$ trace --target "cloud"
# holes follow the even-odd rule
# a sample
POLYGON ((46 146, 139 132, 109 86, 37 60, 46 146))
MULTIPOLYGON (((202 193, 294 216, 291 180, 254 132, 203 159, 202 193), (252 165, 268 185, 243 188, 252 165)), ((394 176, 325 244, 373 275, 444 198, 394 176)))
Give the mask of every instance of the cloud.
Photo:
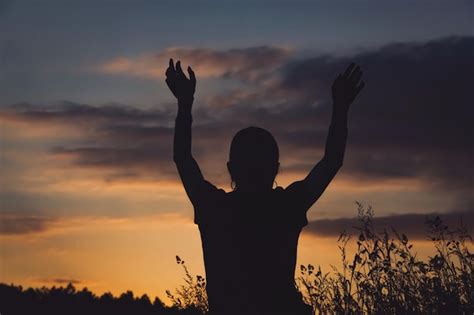
POLYGON ((162 174, 173 173, 170 168, 173 164, 164 162, 172 159, 171 139, 173 134, 172 123, 174 116, 169 108, 162 108, 158 110, 145 110, 123 105, 116 105, 94 106, 69 102, 62 102, 57 104, 47 105, 35 105, 23 103, 3 107, 0 111, 0 120, 26 122, 25 128, 36 130, 39 126, 50 125, 57 125, 69 128, 73 126, 81 131, 82 138, 69 141, 63 139, 63 144, 51 145, 48 149, 51 155, 70 159, 76 166, 111 169, 118 171, 112 178, 139 176, 139 170, 159 169, 162 174))
POLYGON ((14 235, 23 234, 36 233, 44 231, 48 228, 49 223, 51 223, 50 219, 42 217, 22 216, 0 216, 0 235, 14 235))
POLYGON ((30 240, 32 235, 38 236, 65 235, 70 235, 78 231, 84 232, 88 228, 92 230, 99 228, 102 230, 107 229, 123 230, 124 229, 140 230, 146 227, 155 228, 159 226, 169 226, 173 224, 181 225, 187 225, 192 224, 192 218, 186 214, 174 212, 160 212, 156 211, 151 214, 137 214, 122 216, 116 214, 112 215, 99 215, 96 213, 89 215, 71 214, 67 216, 54 216, 46 217, 39 214, 35 216, 29 216, 16 214, 12 213, 7 215, 0 216, 0 236, 15 237, 27 236, 30 240))
MULTIPOLYGON (((110 179, 145 177, 145 172, 163 180, 175 177, 175 167, 170 162, 172 159, 172 149, 169 144, 162 141, 157 143, 148 145, 144 144, 132 146, 118 147, 81 147, 77 148, 55 147, 51 150, 52 154, 70 157, 73 162, 76 166, 103 169, 113 169, 120 171, 109 176, 110 179)), ((158 133, 155 137, 159 137, 158 133)))
POLYGON ((277 68, 290 56, 292 51, 291 48, 270 46, 257 46, 259 47, 240 48, 224 50, 220 50, 201 48, 182 48, 178 47, 168 48, 163 51, 156 54, 148 54, 135 57, 118 57, 97 66, 92 70, 102 73, 113 75, 128 75, 149 78, 153 79, 158 78, 163 78, 170 58, 173 58, 175 62, 181 60, 184 72, 187 65, 191 65, 198 78, 212 77, 237 79, 248 82, 255 82, 268 76, 269 72, 273 71, 277 68))
MULTIPOLYGON (((455 212, 439 214, 440 213, 416 214, 411 214, 395 215, 379 217, 375 216, 372 220, 375 231, 381 232, 385 229, 390 233, 394 228, 399 234, 403 233, 407 235, 409 239, 423 240, 427 240, 429 236, 429 225, 427 225, 427 219, 439 216, 446 225, 452 230, 459 228, 462 220, 463 224, 468 228, 472 228, 472 222, 474 222, 474 211, 464 211, 462 212, 455 212)), ((361 222, 356 218, 342 218, 338 219, 329 219, 310 221, 308 225, 304 228, 303 232, 317 236, 324 237, 333 237, 337 238, 343 231, 354 235, 358 235, 358 231, 354 227, 361 227, 361 222)))
POLYGON ((298 90, 300 99, 308 101, 316 97, 328 100, 330 80, 352 60, 363 66, 367 87, 351 110, 348 156, 343 169, 356 177, 418 177, 435 186, 450 190, 466 191, 473 184, 474 172, 472 165, 473 150, 472 141, 474 129, 470 117, 474 116, 470 85, 474 71, 472 56, 474 52, 474 37, 452 37, 421 43, 401 43, 386 46, 376 50, 345 58, 315 58, 287 65, 284 78, 279 87, 290 90, 294 95, 298 90))
MULTIPOLYGON (((474 74, 473 68, 474 37, 449 37, 421 43, 398 43, 350 56, 338 57, 327 55, 301 59, 290 59, 286 50, 263 46, 259 48, 220 50, 170 48, 157 56, 165 61, 168 53, 189 59, 193 65, 205 67, 196 71, 197 75, 213 73, 221 77, 235 77, 250 81, 257 76, 254 71, 275 75, 274 79, 261 84, 256 81, 254 90, 236 89, 206 98, 196 99, 193 132, 193 151, 206 174, 219 184, 228 180, 225 168, 230 140, 235 132, 249 125, 259 125, 271 131, 279 142, 282 158, 289 162, 281 166, 288 172, 307 172, 322 157, 331 110, 330 86, 334 77, 353 60, 362 66, 367 86, 350 110, 348 145, 342 175, 360 181, 381 181, 387 179, 421 179, 427 187, 457 195, 460 208, 472 208, 473 202, 471 191, 474 175, 472 164, 473 112, 470 83, 474 74)), ((116 174, 107 173, 109 179, 152 177, 158 179, 178 179, 172 160, 172 143, 175 109, 165 104, 158 110, 147 110, 125 105, 93 106, 69 102, 43 106, 16 104, 1 111, 0 117, 38 123, 77 125, 84 129, 84 139, 79 142, 66 143, 49 147, 51 155, 66 156, 78 167, 114 170, 116 174)), ((155 66, 163 71, 167 62, 155 66)))
POLYGON ((0 119, 25 121, 33 123, 61 123, 87 125, 86 124, 99 126, 102 123, 113 122, 114 124, 125 123, 150 123, 148 122, 162 123, 170 120, 171 116, 170 110, 150 110, 146 111, 130 106, 125 106, 118 104, 111 104, 100 106, 95 106, 65 101, 54 104, 40 105, 35 105, 28 103, 18 103, 11 105, 0 107, 0 119))
POLYGON ((41 279, 37 279, 37 282, 48 284, 57 284, 62 285, 67 284, 71 284, 76 285, 84 283, 82 282, 84 281, 72 278, 39 278, 41 279))

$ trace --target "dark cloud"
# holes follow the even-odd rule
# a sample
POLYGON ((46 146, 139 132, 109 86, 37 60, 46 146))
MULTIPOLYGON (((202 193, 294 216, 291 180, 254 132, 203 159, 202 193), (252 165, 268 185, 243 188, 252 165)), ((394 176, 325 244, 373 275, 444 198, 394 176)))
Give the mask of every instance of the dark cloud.
POLYGON ((42 283, 51 284, 51 283, 63 285, 64 284, 75 284, 75 285, 84 283, 83 282, 83 281, 72 278, 39 278, 41 279, 37 279, 37 281, 42 283))
POLYGON ((121 105, 92 106, 70 102, 62 102, 54 105, 35 105, 23 103, 3 107, 0 116, 6 119, 26 121, 34 127, 35 124, 57 124, 79 128, 84 139, 77 143, 70 142, 63 145, 57 145, 49 148, 50 154, 69 156, 74 164, 83 167, 90 167, 115 170, 116 174, 106 174, 108 180, 123 178, 138 177, 145 175, 159 177, 167 177, 171 174, 175 175, 174 168, 171 170, 172 150, 171 141, 173 133, 172 127, 174 119, 175 111, 165 105, 155 110, 147 110, 121 105))
POLYGON ((353 60, 363 67, 367 88, 351 110, 348 152, 343 171, 356 178, 418 178, 435 187, 460 193, 460 198, 472 207, 472 187, 474 176, 472 164, 474 153, 472 142, 474 109, 472 105, 471 85, 474 74, 474 37, 453 37, 422 43, 410 43, 389 45, 378 50, 346 58, 317 58, 288 65, 282 86, 292 91, 301 91, 301 97, 309 99, 328 93, 313 87, 321 85, 325 86, 328 92, 331 78, 353 60))
POLYGON ((75 165, 83 167, 92 167, 102 169, 110 169, 119 171, 113 175, 107 174, 107 180, 143 177, 152 176, 156 178, 165 179, 174 178, 176 174, 174 165, 169 161, 172 161, 172 146, 168 143, 163 141, 152 144, 142 143, 134 146, 128 145, 121 147, 82 147, 76 148, 56 147, 51 150, 51 153, 56 154, 67 155, 71 157, 75 165))
POLYGON ((0 216, 0 235, 14 235, 23 234, 36 233, 41 232, 46 230, 51 220, 46 218, 41 217, 21 216, 0 216))
POLYGON ((80 284, 83 282, 81 281, 76 279, 64 278, 54 278, 56 279, 51 279, 51 283, 52 282, 59 284, 70 284, 68 283, 75 284, 80 284))
POLYGON ((8 119, 18 119, 34 123, 59 123, 78 124, 82 125, 86 124, 100 127, 102 123, 115 125, 123 123, 130 124, 165 123, 171 120, 171 112, 169 107, 163 107, 159 110, 144 110, 129 106, 125 106, 118 104, 112 104, 101 106, 94 106, 65 101, 56 104, 48 105, 34 105, 27 103, 19 103, 1 107, 0 117, 4 117, 8 119))
MULTIPOLYGON (((399 233, 403 233, 407 235, 409 239, 427 240, 429 236, 429 226, 426 220, 436 216, 440 217, 443 223, 453 230, 461 227, 461 221, 468 229, 473 227, 474 219, 474 211, 464 211, 462 212, 456 212, 440 214, 433 213, 429 214, 411 214, 395 215, 380 217, 375 216, 372 220, 375 231, 381 232, 385 229, 391 233, 393 228, 399 233)), ((358 235, 358 230, 354 227, 361 227, 361 222, 356 218, 342 218, 340 219, 328 219, 311 221, 303 231, 313 235, 325 237, 338 237, 344 231, 353 235, 358 235)))

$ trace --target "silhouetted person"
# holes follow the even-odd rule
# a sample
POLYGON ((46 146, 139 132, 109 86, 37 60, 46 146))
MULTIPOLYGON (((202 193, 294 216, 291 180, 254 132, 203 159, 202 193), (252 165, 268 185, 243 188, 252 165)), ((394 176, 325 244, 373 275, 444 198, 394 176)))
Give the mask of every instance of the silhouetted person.
POLYGON ((347 115, 349 106, 364 86, 361 69, 352 63, 345 72, 337 77, 332 87, 333 111, 324 156, 304 179, 293 183, 286 188, 272 188, 279 166, 279 150, 274 137, 265 129, 250 127, 239 131, 232 140, 227 166, 235 189, 228 193, 205 180, 191 152, 191 112, 196 84, 195 73, 188 66, 189 80, 184 73, 178 60, 175 65, 170 58, 166 82, 178 101, 178 114, 176 119, 174 145, 174 159, 186 192, 194 207, 194 219, 200 230, 206 271, 208 300, 211 314, 311 314, 311 307, 304 304, 294 285, 294 274, 296 262, 298 238, 302 228, 307 224, 306 212, 322 194, 343 163, 347 134, 347 115))

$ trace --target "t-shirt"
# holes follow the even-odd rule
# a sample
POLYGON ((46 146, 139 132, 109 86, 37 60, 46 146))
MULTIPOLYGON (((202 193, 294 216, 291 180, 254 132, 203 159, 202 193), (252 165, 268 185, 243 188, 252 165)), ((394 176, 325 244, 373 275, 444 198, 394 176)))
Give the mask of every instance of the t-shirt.
POLYGON ((294 273, 296 262, 298 238, 302 228, 307 224, 306 212, 311 205, 304 204, 302 196, 305 192, 302 182, 297 182, 284 189, 280 187, 264 193, 247 193, 236 191, 226 192, 205 181, 197 193, 194 202, 195 222, 199 227, 202 243, 207 282, 206 286, 210 308, 216 314, 225 314, 230 307, 234 310, 250 313, 251 310, 268 310, 272 308, 276 311, 293 310, 302 304, 301 297, 294 285, 294 273))

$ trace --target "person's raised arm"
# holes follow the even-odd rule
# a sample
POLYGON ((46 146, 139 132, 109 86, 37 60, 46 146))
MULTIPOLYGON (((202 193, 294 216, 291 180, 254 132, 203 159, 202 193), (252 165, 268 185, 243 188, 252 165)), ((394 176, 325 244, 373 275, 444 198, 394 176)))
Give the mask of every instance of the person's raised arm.
POLYGON ((333 101, 331 121, 326 142, 324 157, 316 164, 304 180, 294 183, 287 188, 291 191, 294 191, 301 198, 307 209, 320 197, 343 164, 345 150, 347 137, 347 125, 348 111, 350 106, 364 86, 362 79, 362 72, 359 67, 352 63, 343 74, 338 75, 332 86, 332 95, 333 101))
POLYGON ((199 167, 192 155, 191 148, 191 133, 192 117, 191 113, 196 83, 196 78, 191 66, 187 68, 190 79, 188 79, 181 69, 180 61, 176 61, 176 68, 173 64, 173 59, 170 59, 168 68, 166 71, 166 82, 169 88, 177 99, 178 105, 178 112, 175 123, 174 142, 174 148, 173 157, 186 192, 192 203, 195 203, 199 189, 204 184, 204 179, 199 167))

